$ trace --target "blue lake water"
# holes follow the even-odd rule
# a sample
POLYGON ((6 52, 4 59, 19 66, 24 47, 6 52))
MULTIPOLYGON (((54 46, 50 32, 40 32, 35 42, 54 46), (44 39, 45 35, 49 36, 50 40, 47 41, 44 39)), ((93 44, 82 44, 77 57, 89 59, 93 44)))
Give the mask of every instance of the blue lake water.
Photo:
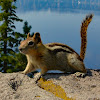
MULTIPOLYGON (((87 14, 92 13, 94 14, 94 17, 88 28, 87 35, 88 41, 86 55, 84 62, 87 68, 100 69, 100 0, 18 0, 16 6, 17 4, 18 9, 17 10, 17 15, 25 21, 28 21, 29 25, 31 25, 32 26, 31 33, 34 32, 40 32, 42 40, 44 44, 52 42, 58 42, 66 44, 71 47, 78 53, 80 53, 80 47, 81 43, 80 39, 80 26, 83 19, 87 14)), ((16 23, 16 30, 23 33, 22 26, 23 28, 24 22, 22 23, 16 23)))

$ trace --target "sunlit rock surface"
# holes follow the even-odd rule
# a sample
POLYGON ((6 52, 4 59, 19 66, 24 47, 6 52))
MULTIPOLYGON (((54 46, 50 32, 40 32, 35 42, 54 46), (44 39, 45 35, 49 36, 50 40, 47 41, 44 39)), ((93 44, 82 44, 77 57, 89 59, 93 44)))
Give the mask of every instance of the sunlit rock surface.
POLYGON ((63 73, 57 74, 47 74, 36 83, 35 83, 33 78, 30 78, 26 75, 18 73, 0 73, 0 100, 100 100, 100 71, 98 70, 88 70, 87 76, 83 78, 75 76, 75 74, 61 74, 63 73))

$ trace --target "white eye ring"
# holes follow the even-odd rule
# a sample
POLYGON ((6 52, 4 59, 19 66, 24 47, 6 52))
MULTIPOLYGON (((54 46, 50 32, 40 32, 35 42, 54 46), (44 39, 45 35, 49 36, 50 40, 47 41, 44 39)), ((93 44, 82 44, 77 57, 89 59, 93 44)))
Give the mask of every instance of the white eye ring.
POLYGON ((27 44, 30 46, 34 45, 34 43, 35 42, 31 41, 27 44))

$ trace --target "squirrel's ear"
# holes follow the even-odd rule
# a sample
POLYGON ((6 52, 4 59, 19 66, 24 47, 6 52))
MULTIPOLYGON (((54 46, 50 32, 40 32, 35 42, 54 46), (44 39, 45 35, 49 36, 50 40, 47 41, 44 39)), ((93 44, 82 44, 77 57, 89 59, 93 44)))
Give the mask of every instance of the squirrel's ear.
POLYGON ((37 43, 41 42, 40 34, 41 33, 37 32, 33 35, 33 38, 35 41, 37 43))
POLYGON ((27 36, 28 39, 30 37, 30 33, 28 33, 27 36))

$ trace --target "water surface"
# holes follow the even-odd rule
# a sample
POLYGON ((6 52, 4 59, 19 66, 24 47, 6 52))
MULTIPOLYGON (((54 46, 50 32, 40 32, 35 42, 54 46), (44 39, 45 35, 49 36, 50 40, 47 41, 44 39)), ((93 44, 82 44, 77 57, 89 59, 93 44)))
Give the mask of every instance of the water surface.
MULTIPOLYGON (((88 28, 87 34, 88 42, 86 56, 84 62, 87 68, 100 69, 100 0, 18 0, 17 4, 16 4, 18 8, 17 11, 17 15, 25 21, 28 21, 29 25, 31 25, 32 26, 31 33, 34 32, 40 32, 42 40, 44 44, 52 42, 57 42, 66 44, 71 47, 78 53, 80 53, 80 47, 81 43, 80 38, 80 26, 83 19, 86 15, 90 13, 94 13, 94 17, 88 28)), ((16 23, 17 30, 16 28, 16 30, 23 33, 22 26, 23 28, 23 23, 16 23)))

